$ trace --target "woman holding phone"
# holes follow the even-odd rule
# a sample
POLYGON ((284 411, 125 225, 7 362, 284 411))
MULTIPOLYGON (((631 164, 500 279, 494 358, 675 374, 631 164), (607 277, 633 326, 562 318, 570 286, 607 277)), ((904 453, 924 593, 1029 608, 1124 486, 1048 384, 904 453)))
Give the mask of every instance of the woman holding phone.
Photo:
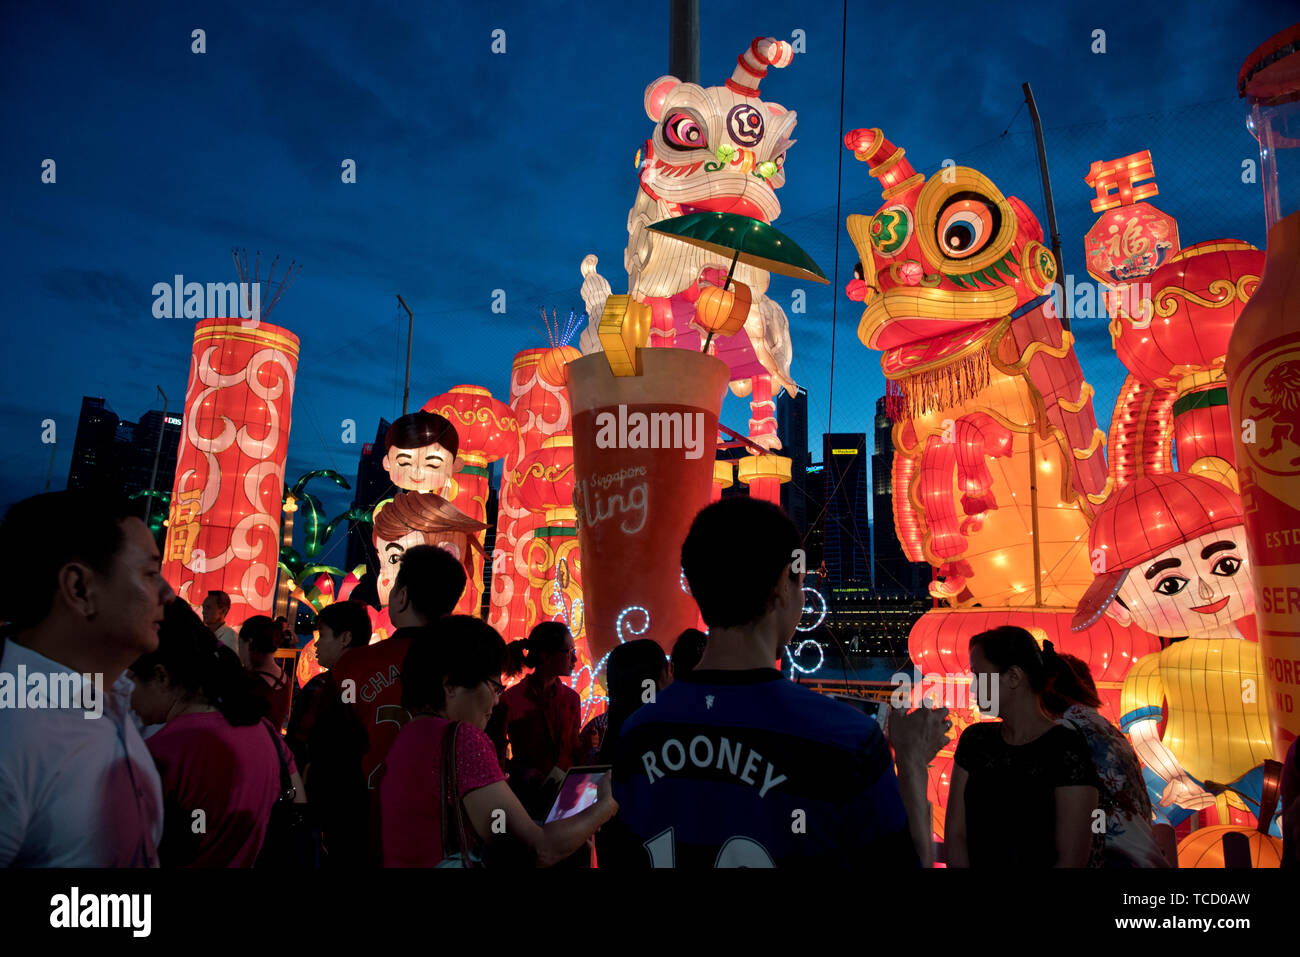
MULTIPOLYGON (((500 679, 506 660, 506 643, 492 627, 472 616, 454 616, 438 620, 427 637, 412 644, 402 671, 403 707, 412 715, 390 748, 379 785, 383 862, 386 867, 434 867, 463 849, 443 847, 444 814, 460 814, 470 846, 462 850, 475 857, 484 845, 508 837, 528 848, 537 867, 549 867, 573 854, 617 811, 608 774, 601 779, 595 804, 573 816, 538 826, 511 790, 497 760, 496 749, 484 730, 502 691, 500 679), (448 746, 447 730, 458 721, 454 740, 457 804, 445 805, 442 794, 443 762, 448 746), (504 814, 505 834, 500 834, 500 814, 504 814)), ((457 821, 447 820, 449 834, 458 835, 457 821)))

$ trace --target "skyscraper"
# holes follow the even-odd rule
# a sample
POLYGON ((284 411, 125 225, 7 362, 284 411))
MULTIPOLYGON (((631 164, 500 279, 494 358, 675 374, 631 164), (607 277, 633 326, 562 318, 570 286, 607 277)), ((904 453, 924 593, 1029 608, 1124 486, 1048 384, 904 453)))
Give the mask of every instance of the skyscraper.
MULTIPOLYGON (((383 499, 391 496, 394 491, 387 472, 383 467, 382 461, 386 450, 386 436, 391 424, 381 416, 378 425, 374 441, 363 445, 358 463, 352 506, 370 511, 383 499)), ((346 569, 350 570, 367 561, 372 551, 371 525, 350 521, 346 556, 346 569)))
POLYGON ((781 486, 781 505, 795 524, 801 535, 806 534, 808 521, 807 470, 810 460, 808 449, 807 415, 808 393, 801 386, 794 397, 783 391, 777 399, 776 417, 778 425, 778 435, 782 443, 782 454, 791 459, 791 480, 781 486))
POLYGON ((875 449, 872 459, 872 511, 875 518, 872 531, 874 556, 872 572, 875 591, 880 594, 926 596, 931 578, 931 568, 927 563, 908 561, 898 538, 893 513, 892 467, 894 452, 892 437, 893 420, 886 413, 886 398, 877 399, 874 423, 875 429, 875 449))
POLYGON ((111 494, 132 495, 152 488, 168 493, 173 484, 182 425, 181 416, 155 410, 144 413, 138 424, 123 420, 111 409, 102 397, 83 397, 67 484, 68 489, 93 488, 111 494))
POLYGON ((823 436, 823 461, 826 493, 824 559, 828 573, 828 585, 832 590, 870 587, 870 528, 868 520, 867 469, 864 433, 828 433, 823 436))

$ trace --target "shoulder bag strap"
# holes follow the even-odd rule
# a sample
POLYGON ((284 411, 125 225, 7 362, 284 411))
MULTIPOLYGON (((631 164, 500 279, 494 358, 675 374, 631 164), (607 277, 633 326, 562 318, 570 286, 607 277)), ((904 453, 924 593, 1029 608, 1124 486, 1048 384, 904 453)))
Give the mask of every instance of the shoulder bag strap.
POLYGON ((280 767, 281 799, 294 790, 288 765, 278 739, 278 734, 265 719, 258 719, 270 736, 280 767))

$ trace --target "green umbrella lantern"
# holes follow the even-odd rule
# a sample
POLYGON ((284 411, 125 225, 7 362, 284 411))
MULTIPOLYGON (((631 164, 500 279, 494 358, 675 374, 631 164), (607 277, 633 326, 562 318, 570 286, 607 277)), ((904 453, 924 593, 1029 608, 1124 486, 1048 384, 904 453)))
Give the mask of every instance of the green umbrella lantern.
MULTIPOLYGON (((732 213, 705 211, 667 219, 650 225, 649 229, 730 258, 730 267, 721 291, 726 292, 731 285, 736 265, 740 262, 769 272, 825 284, 830 283, 813 259, 789 237, 771 225, 760 220, 732 213)), ((706 352, 715 332, 711 329, 702 351, 706 352)), ((748 312, 748 297, 743 300, 744 312, 748 312)))

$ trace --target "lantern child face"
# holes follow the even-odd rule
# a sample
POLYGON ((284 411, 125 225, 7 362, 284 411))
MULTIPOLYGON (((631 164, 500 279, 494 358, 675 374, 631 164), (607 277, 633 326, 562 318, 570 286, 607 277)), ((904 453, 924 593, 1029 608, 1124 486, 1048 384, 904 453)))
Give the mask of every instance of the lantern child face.
POLYGON ((1107 614, 1126 626, 1131 621, 1147 632, 1164 637, 1221 638, 1242 636, 1235 624, 1235 620, 1254 614, 1255 604, 1252 572, 1247 558, 1244 525, 1237 525, 1201 536, 1175 546, 1130 570, 1117 594, 1118 600, 1107 606, 1107 614))
POLYGON ((383 458, 383 464, 394 486, 401 489, 440 493, 444 492, 450 483, 456 468, 457 458, 439 443, 411 449, 391 447, 383 458))

